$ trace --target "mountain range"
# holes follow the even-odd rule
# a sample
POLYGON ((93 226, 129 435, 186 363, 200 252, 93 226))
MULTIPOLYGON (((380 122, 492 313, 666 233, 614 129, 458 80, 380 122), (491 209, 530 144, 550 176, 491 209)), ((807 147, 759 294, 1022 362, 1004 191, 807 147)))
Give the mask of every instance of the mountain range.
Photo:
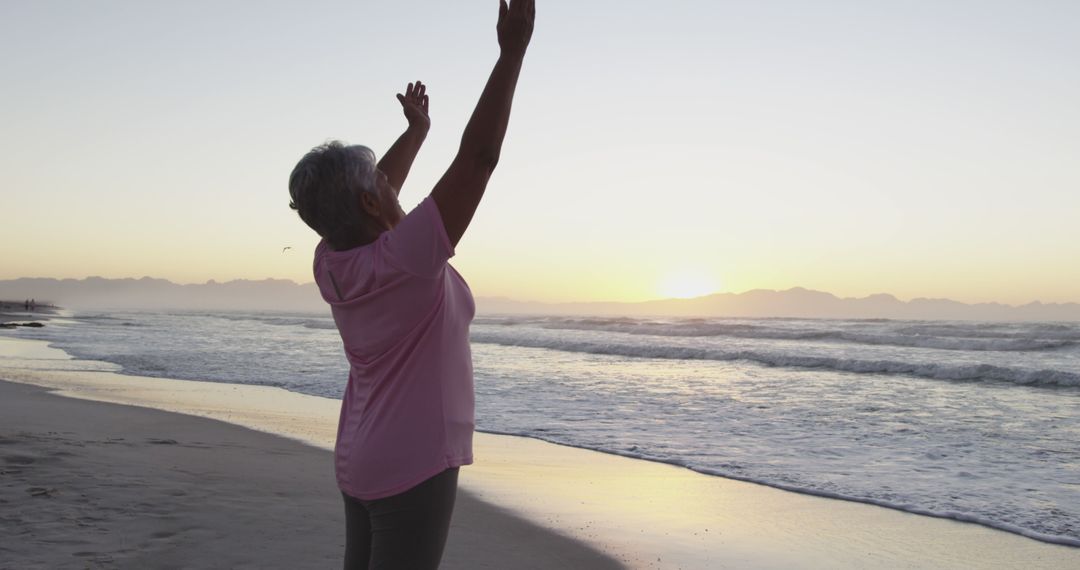
MULTIPOLYGON (((720 293, 689 299, 668 299, 639 302, 596 302, 550 303, 519 301, 501 297, 480 297, 476 299, 478 314, 515 314, 625 316, 858 318, 976 320, 1009 321, 1080 321, 1080 303, 1042 303, 1037 301, 1022 305, 995 303, 965 303, 948 299, 918 298, 904 301, 886 293, 856 298, 841 298, 829 293, 797 287, 781 291, 759 289, 738 293, 720 293)), ((112 279, 89 277, 83 279, 23 278, 0 281, 0 299, 21 301, 30 298, 77 310, 128 309, 261 310, 324 312, 328 309, 313 283, 300 284, 283 279, 215 281, 199 284, 177 284, 167 280, 145 277, 138 279, 112 279)))

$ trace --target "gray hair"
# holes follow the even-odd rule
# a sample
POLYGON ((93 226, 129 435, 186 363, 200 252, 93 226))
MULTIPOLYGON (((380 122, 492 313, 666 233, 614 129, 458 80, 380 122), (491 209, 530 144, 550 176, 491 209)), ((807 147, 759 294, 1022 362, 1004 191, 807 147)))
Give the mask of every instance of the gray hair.
POLYGON ((291 173, 289 181, 290 208, 297 210, 302 220, 327 241, 334 250, 342 250, 357 246, 366 233, 368 218, 359 205, 359 197, 362 192, 376 193, 376 179, 377 165, 374 152, 370 148, 360 145, 348 146, 341 142, 334 140, 314 148, 299 161, 291 173))

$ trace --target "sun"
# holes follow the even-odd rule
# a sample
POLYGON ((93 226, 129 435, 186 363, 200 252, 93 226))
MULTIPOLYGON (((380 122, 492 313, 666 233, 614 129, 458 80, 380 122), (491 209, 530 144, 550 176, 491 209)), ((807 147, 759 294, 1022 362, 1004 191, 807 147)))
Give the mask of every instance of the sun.
POLYGON ((721 288, 719 282, 714 278, 701 271, 685 270, 668 274, 659 284, 658 291, 664 298, 691 298, 703 296, 716 292, 721 288))

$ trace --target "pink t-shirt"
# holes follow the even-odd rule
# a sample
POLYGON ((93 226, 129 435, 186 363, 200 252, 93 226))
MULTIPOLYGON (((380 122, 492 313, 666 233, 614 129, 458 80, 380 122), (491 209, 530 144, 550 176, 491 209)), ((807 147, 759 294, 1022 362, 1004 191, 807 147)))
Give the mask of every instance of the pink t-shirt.
POLYGON ((369 500, 401 493, 448 468, 472 463, 472 437, 474 426, 474 395, 469 328, 475 309, 471 292, 462 277, 447 262, 454 253, 434 200, 429 195, 391 230, 382 233, 374 243, 343 251, 334 251, 323 241, 315 249, 314 276, 323 298, 329 303, 351 367, 341 409, 335 451, 336 477, 341 490, 352 497, 369 500))

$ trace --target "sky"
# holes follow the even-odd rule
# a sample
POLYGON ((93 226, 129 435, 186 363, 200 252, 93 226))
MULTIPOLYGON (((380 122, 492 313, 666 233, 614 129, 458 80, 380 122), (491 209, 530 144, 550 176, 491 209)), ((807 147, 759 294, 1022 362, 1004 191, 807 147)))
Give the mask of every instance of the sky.
MULTIPOLYGON (((634 300, 800 286, 848 296, 946 297, 969 302, 1080 301, 1080 3, 1068 1, 761 1, 537 0, 537 21, 498 170, 452 262, 477 295, 546 301, 634 300)), ((306 150, 331 138, 370 146, 380 155, 407 125, 394 95, 416 78, 429 84, 432 129, 400 196, 407 211, 427 194, 452 160, 465 124, 497 56, 495 0, 386 2, 161 2, 0 0, 0 189, 0 277, 160 277, 182 283, 273 278, 311 282, 311 253, 319 238, 288 208, 287 175, 306 150)))

